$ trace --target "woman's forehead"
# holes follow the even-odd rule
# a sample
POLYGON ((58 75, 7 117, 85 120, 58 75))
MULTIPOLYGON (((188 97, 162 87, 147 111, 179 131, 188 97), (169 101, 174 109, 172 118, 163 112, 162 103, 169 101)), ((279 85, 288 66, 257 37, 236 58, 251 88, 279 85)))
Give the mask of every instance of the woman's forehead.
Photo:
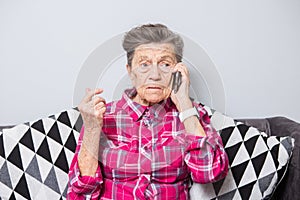
POLYGON ((168 57, 173 58, 175 57, 175 53, 174 48, 172 44, 166 44, 164 43, 160 44, 154 43, 150 43, 152 44, 144 44, 139 46, 135 49, 135 53, 134 56, 140 58, 145 58, 145 59, 150 57, 150 58, 154 56, 157 57, 162 57, 166 58, 168 57))
POLYGON ((144 44, 140 45, 135 49, 136 51, 143 50, 154 50, 169 51, 174 52, 174 48, 173 44, 167 43, 151 43, 147 44, 144 44))

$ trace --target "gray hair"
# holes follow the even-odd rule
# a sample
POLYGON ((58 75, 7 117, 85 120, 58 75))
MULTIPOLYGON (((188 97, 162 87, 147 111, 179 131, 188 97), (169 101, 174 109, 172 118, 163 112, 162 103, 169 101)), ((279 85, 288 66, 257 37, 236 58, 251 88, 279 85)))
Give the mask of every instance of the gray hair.
POLYGON ((182 38, 177 34, 173 32, 166 26, 162 24, 146 24, 134 28, 125 34, 122 45, 124 49, 127 53, 127 62, 130 67, 131 65, 135 50, 139 45, 153 43, 166 43, 170 44, 174 46, 175 54, 177 62, 181 62, 182 59, 183 49, 184 44, 182 38))

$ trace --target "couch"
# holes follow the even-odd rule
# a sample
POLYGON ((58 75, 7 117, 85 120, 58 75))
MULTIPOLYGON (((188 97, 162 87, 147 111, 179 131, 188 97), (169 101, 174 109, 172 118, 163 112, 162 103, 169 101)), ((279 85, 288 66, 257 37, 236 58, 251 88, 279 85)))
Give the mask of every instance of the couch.
MULTIPOLYGON (((299 187, 300 183, 300 146, 300 124, 285 117, 269 117, 271 118, 251 119, 237 119, 237 121, 241 121, 247 125, 255 127, 259 130, 264 132, 270 136, 274 135, 277 136, 292 136, 295 140, 295 145, 291 159, 290 158, 288 169, 284 177, 281 181, 279 185, 276 189, 272 199, 282 199, 289 200, 299 199, 300 193, 299 187)), ((73 127, 74 131, 79 131, 82 123, 79 116, 77 121, 70 127, 73 127)), ((52 118, 59 121, 60 119, 64 123, 63 121, 65 117, 62 115, 58 116, 52 116, 52 118)), ((70 150, 75 150, 76 143, 72 142, 68 144, 70 150)), ((9 128, 14 126, 0 126, 0 132, 5 128, 9 128)), ((1 184, 0 186, 0 200, 1 198, 5 199, 1 196, 1 184)), ((23 196, 26 195, 26 191, 22 191, 22 188, 20 192, 24 192, 23 196)), ((11 197, 10 199, 18 198, 17 196, 11 197)), ((5 150, 1 150, 2 147, 0 147, 0 153, 5 150)), ((2 173, 2 180, 4 175, 2 173)), ((64 195, 66 191, 64 188, 64 195)), ((60 198, 64 199, 62 195, 60 198)), ((1 173, 0 176, 1 179, 1 173)))

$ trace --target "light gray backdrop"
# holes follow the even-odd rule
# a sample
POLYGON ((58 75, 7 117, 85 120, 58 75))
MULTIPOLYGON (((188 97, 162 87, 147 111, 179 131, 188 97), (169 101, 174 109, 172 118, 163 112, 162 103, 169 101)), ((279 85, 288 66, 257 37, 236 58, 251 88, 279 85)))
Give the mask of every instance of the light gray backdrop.
POLYGON ((300 122, 299 102, 300 70, 300 1, 296 0, 282 1, 278 0, 246 1, 231 0, 223 1, 161 1, 157 0, 149 1, 132 0, 128 1, 33 1, 10 1, 0 0, 0 124, 14 124, 34 120, 68 109, 77 104, 73 99, 75 83, 84 62, 95 49, 109 39, 137 25, 150 22, 159 22, 168 25, 171 29, 183 34, 201 46, 212 60, 223 82, 225 97, 225 113, 230 116, 240 118, 268 117, 282 115, 300 122))

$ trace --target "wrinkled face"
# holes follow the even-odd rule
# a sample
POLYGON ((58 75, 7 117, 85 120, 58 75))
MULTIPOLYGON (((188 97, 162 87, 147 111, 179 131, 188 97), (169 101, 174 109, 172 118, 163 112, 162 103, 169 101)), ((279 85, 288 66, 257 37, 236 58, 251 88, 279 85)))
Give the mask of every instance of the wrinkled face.
POLYGON ((169 44, 163 44, 151 43, 149 44, 145 44, 138 46, 135 50, 132 62, 132 66, 127 65, 127 69, 133 85, 137 90, 137 96, 133 100, 143 105, 151 105, 159 102, 169 97, 171 91, 170 84, 172 72, 173 69, 176 64, 176 59, 173 45, 169 44))

